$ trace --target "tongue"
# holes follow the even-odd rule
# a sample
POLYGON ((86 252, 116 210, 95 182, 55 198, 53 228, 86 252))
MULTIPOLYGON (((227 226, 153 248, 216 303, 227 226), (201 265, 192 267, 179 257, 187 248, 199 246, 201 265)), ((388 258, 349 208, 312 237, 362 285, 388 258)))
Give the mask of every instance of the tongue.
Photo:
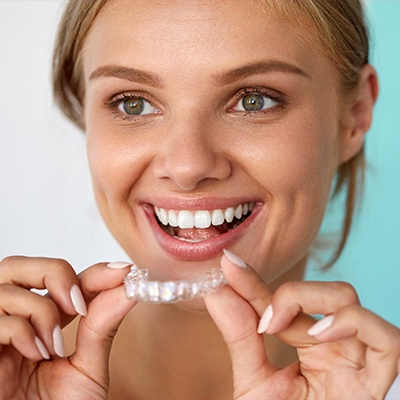
POLYGON ((197 228, 183 229, 178 227, 174 229, 174 235, 181 238, 193 240, 206 240, 213 237, 220 235, 228 231, 228 227, 226 223, 218 227, 212 226, 208 228, 197 228))

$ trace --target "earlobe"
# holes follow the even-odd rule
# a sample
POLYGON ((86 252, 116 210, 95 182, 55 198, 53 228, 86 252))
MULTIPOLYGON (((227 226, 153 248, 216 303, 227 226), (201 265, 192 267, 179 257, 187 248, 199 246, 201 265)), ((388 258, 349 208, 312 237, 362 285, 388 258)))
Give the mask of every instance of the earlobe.
POLYGON ((360 152, 363 146, 365 136, 371 125, 373 107, 376 101, 378 94, 378 82, 376 70, 371 65, 367 64, 361 70, 359 83, 355 94, 354 99, 348 107, 346 122, 342 128, 340 143, 340 164, 342 164, 350 159, 360 152))

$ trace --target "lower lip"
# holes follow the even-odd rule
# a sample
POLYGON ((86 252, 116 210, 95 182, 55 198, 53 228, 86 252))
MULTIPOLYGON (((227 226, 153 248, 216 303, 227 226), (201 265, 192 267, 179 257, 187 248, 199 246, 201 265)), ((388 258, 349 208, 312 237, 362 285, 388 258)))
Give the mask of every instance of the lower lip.
POLYGON ((179 260, 192 261, 198 261, 210 259, 216 257, 222 250, 231 246, 242 236, 258 214, 262 207, 260 203, 256 203, 250 216, 236 228, 218 236, 213 237, 203 241, 193 243, 179 240, 166 233, 159 225, 156 219, 153 206, 149 204, 145 204, 143 208, 153 230, 157 241, 162 248, 171 255, 179 260))

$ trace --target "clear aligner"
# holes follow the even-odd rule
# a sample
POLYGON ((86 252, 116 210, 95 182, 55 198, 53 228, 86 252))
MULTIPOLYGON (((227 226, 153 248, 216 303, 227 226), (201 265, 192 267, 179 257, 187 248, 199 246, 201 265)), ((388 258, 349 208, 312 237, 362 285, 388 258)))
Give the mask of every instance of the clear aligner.
POLYGON ((183 280, 177 281, 148 281, 148 269, 139 269, 135 266, 132 266, 130 271, 124 279, 125 292, 128 299, 135 298, 140 301, 155 303, 174 303, 189 299, 202 297, 209 293, 216 291, 219 287, 223 286, 227 283, 221 269, 214 269, 207 273, 202 275, 197 280, 187 281, 183 280))

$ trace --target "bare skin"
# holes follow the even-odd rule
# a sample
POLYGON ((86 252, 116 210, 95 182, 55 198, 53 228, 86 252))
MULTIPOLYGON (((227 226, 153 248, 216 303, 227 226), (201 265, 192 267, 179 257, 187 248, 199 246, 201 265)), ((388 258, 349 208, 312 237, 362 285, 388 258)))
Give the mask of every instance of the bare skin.
POLYGON ((7 258, 0 263, 0 375, 1 399, 103 400, 164 398, 178 400, 185 399, 298 400, 356 398, 361 400, 382 399, 394 378, 400 354, 400 330, 361 307, 355 291, 345 283, 302 282, 307 256, 320 226, 336 169, 361 150, 377 94, 376 71, 369 65, 362 67, 358 89, 344 98, 338 93, 339 77, 333 63, 301 35, 301 29, 245 2, 111 0, 103 7, 86 38, 82 54, 88 153, 97 203, 107 226, 133 261, 143 268, 149 268, 154 279, 187 279, 221 265, 229 285, 199 301, 157 306, 126 300, 121 283, 129 267, 114 268, 103 263, 89 267, 77 277, 66 261, 35 258, 7 258), (215 236, 215 226, 206 229, 178 228, 176 238, 168 237, 155 216, 156 206, 174 212, 224 209, 242 204, 255 203, 249 219, 222 235, 215 236), (57 327, 67 326, 80 312, 84 316, 66 331, 68 359, 63 357, 57 327), (326 314, 325 330, 308 331, 316 322, 308 314, 326 314), (259 334, 258 324, 269 304, 273 313, 259 334), (262 105, 254 110, 244 110, 244 100, 249 93, 251 102, 262 105), (47 288, 50 296, 43 298, 26 289, 47 288), (80 300, 74 285, 83 293, 84 305, 80 300), (223 256, 223 246, 232 251, 223 256))

